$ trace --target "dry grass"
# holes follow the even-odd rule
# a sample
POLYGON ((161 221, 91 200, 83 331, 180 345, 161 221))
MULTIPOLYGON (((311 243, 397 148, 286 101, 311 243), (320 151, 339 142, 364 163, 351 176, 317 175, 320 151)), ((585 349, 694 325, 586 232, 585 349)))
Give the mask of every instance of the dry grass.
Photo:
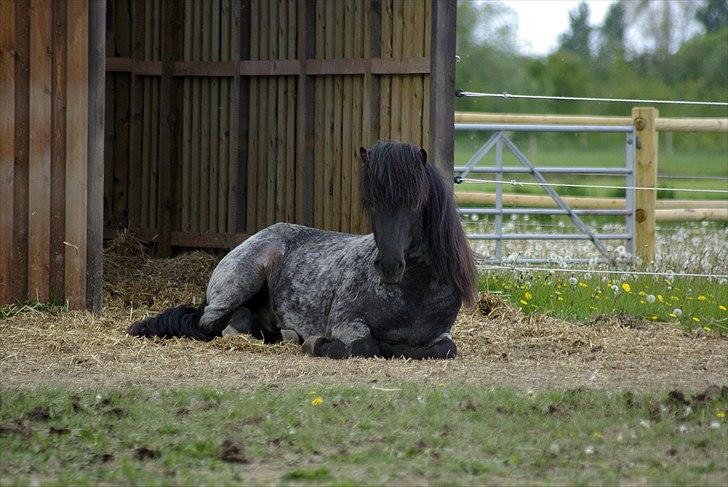
POLYGON ((184 340, 141 340, 125 335, 127 324, 178 303, 199 303, 217 258, 202 252, 187 253, 172 259, 151 259, 141 244, 129 234, 121 234, 106 248, 104 299, 104 310, 98 317, 84 312, 40 312, 31 307, 0 322, 0 370, 4 385, 19 386, 35 382, 107 385, 125 383, 151 384, 164 387, 175 384, 215 384, 244 387, 261 384, 302 383, 314 384, 415 381, 438 383, 460 381, 538 389, 551 386, 640 387, 659 389, 674 387, 697 389, 711 384, 728 382, 728 339, 719 335, 687 332, 668 324, 652 323, 625 317, 597 317, 592 324, 577 324, 541 315, 525 315, 493 295, 482 295, 475 309, 463 310, 453 331, 461 353, 455 361, 362 360, 356 359, 342 362, 306 357, 294 345, 267 345, 245 336, 225 337, 206 343, 184 340))

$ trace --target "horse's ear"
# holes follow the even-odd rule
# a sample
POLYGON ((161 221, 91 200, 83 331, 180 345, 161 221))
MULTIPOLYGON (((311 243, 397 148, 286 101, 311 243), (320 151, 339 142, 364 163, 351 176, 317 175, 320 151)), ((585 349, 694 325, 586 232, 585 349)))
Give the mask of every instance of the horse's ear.
POLYGON ((427 153, 424 148, 423 150, 421 147, 420 151, 422 159, 422 164, 425 165, 427 164, 427 153))
POLYGON ((361 159, 363 163, 367 163, 369 159, 369 152, 366 148, 362 147, 360 147, 359 151, 361 159))

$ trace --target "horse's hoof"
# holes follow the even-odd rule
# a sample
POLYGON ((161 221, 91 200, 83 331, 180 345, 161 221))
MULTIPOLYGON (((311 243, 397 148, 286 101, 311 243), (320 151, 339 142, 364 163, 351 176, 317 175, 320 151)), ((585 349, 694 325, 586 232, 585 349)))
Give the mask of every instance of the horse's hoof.
POLYGON ((242 334, 238 330, 231 326, 227 326, 222 332, 223 337, 224 336, 232 336, 242 334))
POLYGON ((127 330, 127 334, 131 336, 142 337, 147 337, 151 336, 145 322, 139 321, 132 324, 127 330))
POLYGON ((302 346, 304 353, 313 356, 317 356, 316 351, 320 349, 323 344, 327 341, 326 337, 322 336, 310 336, 303 342, 302 346))
POLYGON ((301 338, 299 334, 292 330, 288 329, 282 329, 281 332, 282 337, 282 341, 287 342, 291 342, 297 344, 301 344, 301 338))

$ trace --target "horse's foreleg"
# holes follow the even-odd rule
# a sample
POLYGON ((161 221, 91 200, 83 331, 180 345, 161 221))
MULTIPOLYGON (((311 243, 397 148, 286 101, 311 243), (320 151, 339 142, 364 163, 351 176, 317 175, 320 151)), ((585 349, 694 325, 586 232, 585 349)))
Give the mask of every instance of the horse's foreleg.
POLYGON ((420 347, 401 344, 392 344, 384 342, 379 342, 382 357, 389 358, 395 358, 400 357, 416 359, 452 359, 456 357, 457 353, 457 348, 449 333, 444 333, 428 344, 420 347))
POLYGON ((379 345, 377 341, 372 337, 369 329, 363 321, 355 321, 338 324, 332 328, 331 337, 316 336, 312 336, 306 339, 303 344, 304 351, 310 355, 327 357, 335 359, 341 359, 351 357, 374 357, 380 355, 379 345))

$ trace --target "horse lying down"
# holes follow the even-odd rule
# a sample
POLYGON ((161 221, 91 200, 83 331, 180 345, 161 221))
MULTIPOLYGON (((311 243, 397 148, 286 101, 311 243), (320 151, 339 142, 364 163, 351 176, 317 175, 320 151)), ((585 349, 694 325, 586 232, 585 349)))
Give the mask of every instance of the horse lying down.
POLYGON ((457 213, 451 190, 437 169, 428 163, 426 151, 409 144, 388 141, 377 143, 369 150, 362 148, 361 191, 363 203, 370 217, 373 234, 361 236, 320 230, 293 224, 278 223, 256 233, 226 255, 215 268, 208 284, 205 302, 198 308, 179 306, 130 326, 129 335, 145 337, 186 337, 208 341, 230 331, 247 333, 271 343, 285 339, 301 343, 307 354, 339 359, 354 356, 363 357, 454 358, 458 350, 449 333, 462 304, 471 305, 474 299, 475 279, 474 260, 457 213))

